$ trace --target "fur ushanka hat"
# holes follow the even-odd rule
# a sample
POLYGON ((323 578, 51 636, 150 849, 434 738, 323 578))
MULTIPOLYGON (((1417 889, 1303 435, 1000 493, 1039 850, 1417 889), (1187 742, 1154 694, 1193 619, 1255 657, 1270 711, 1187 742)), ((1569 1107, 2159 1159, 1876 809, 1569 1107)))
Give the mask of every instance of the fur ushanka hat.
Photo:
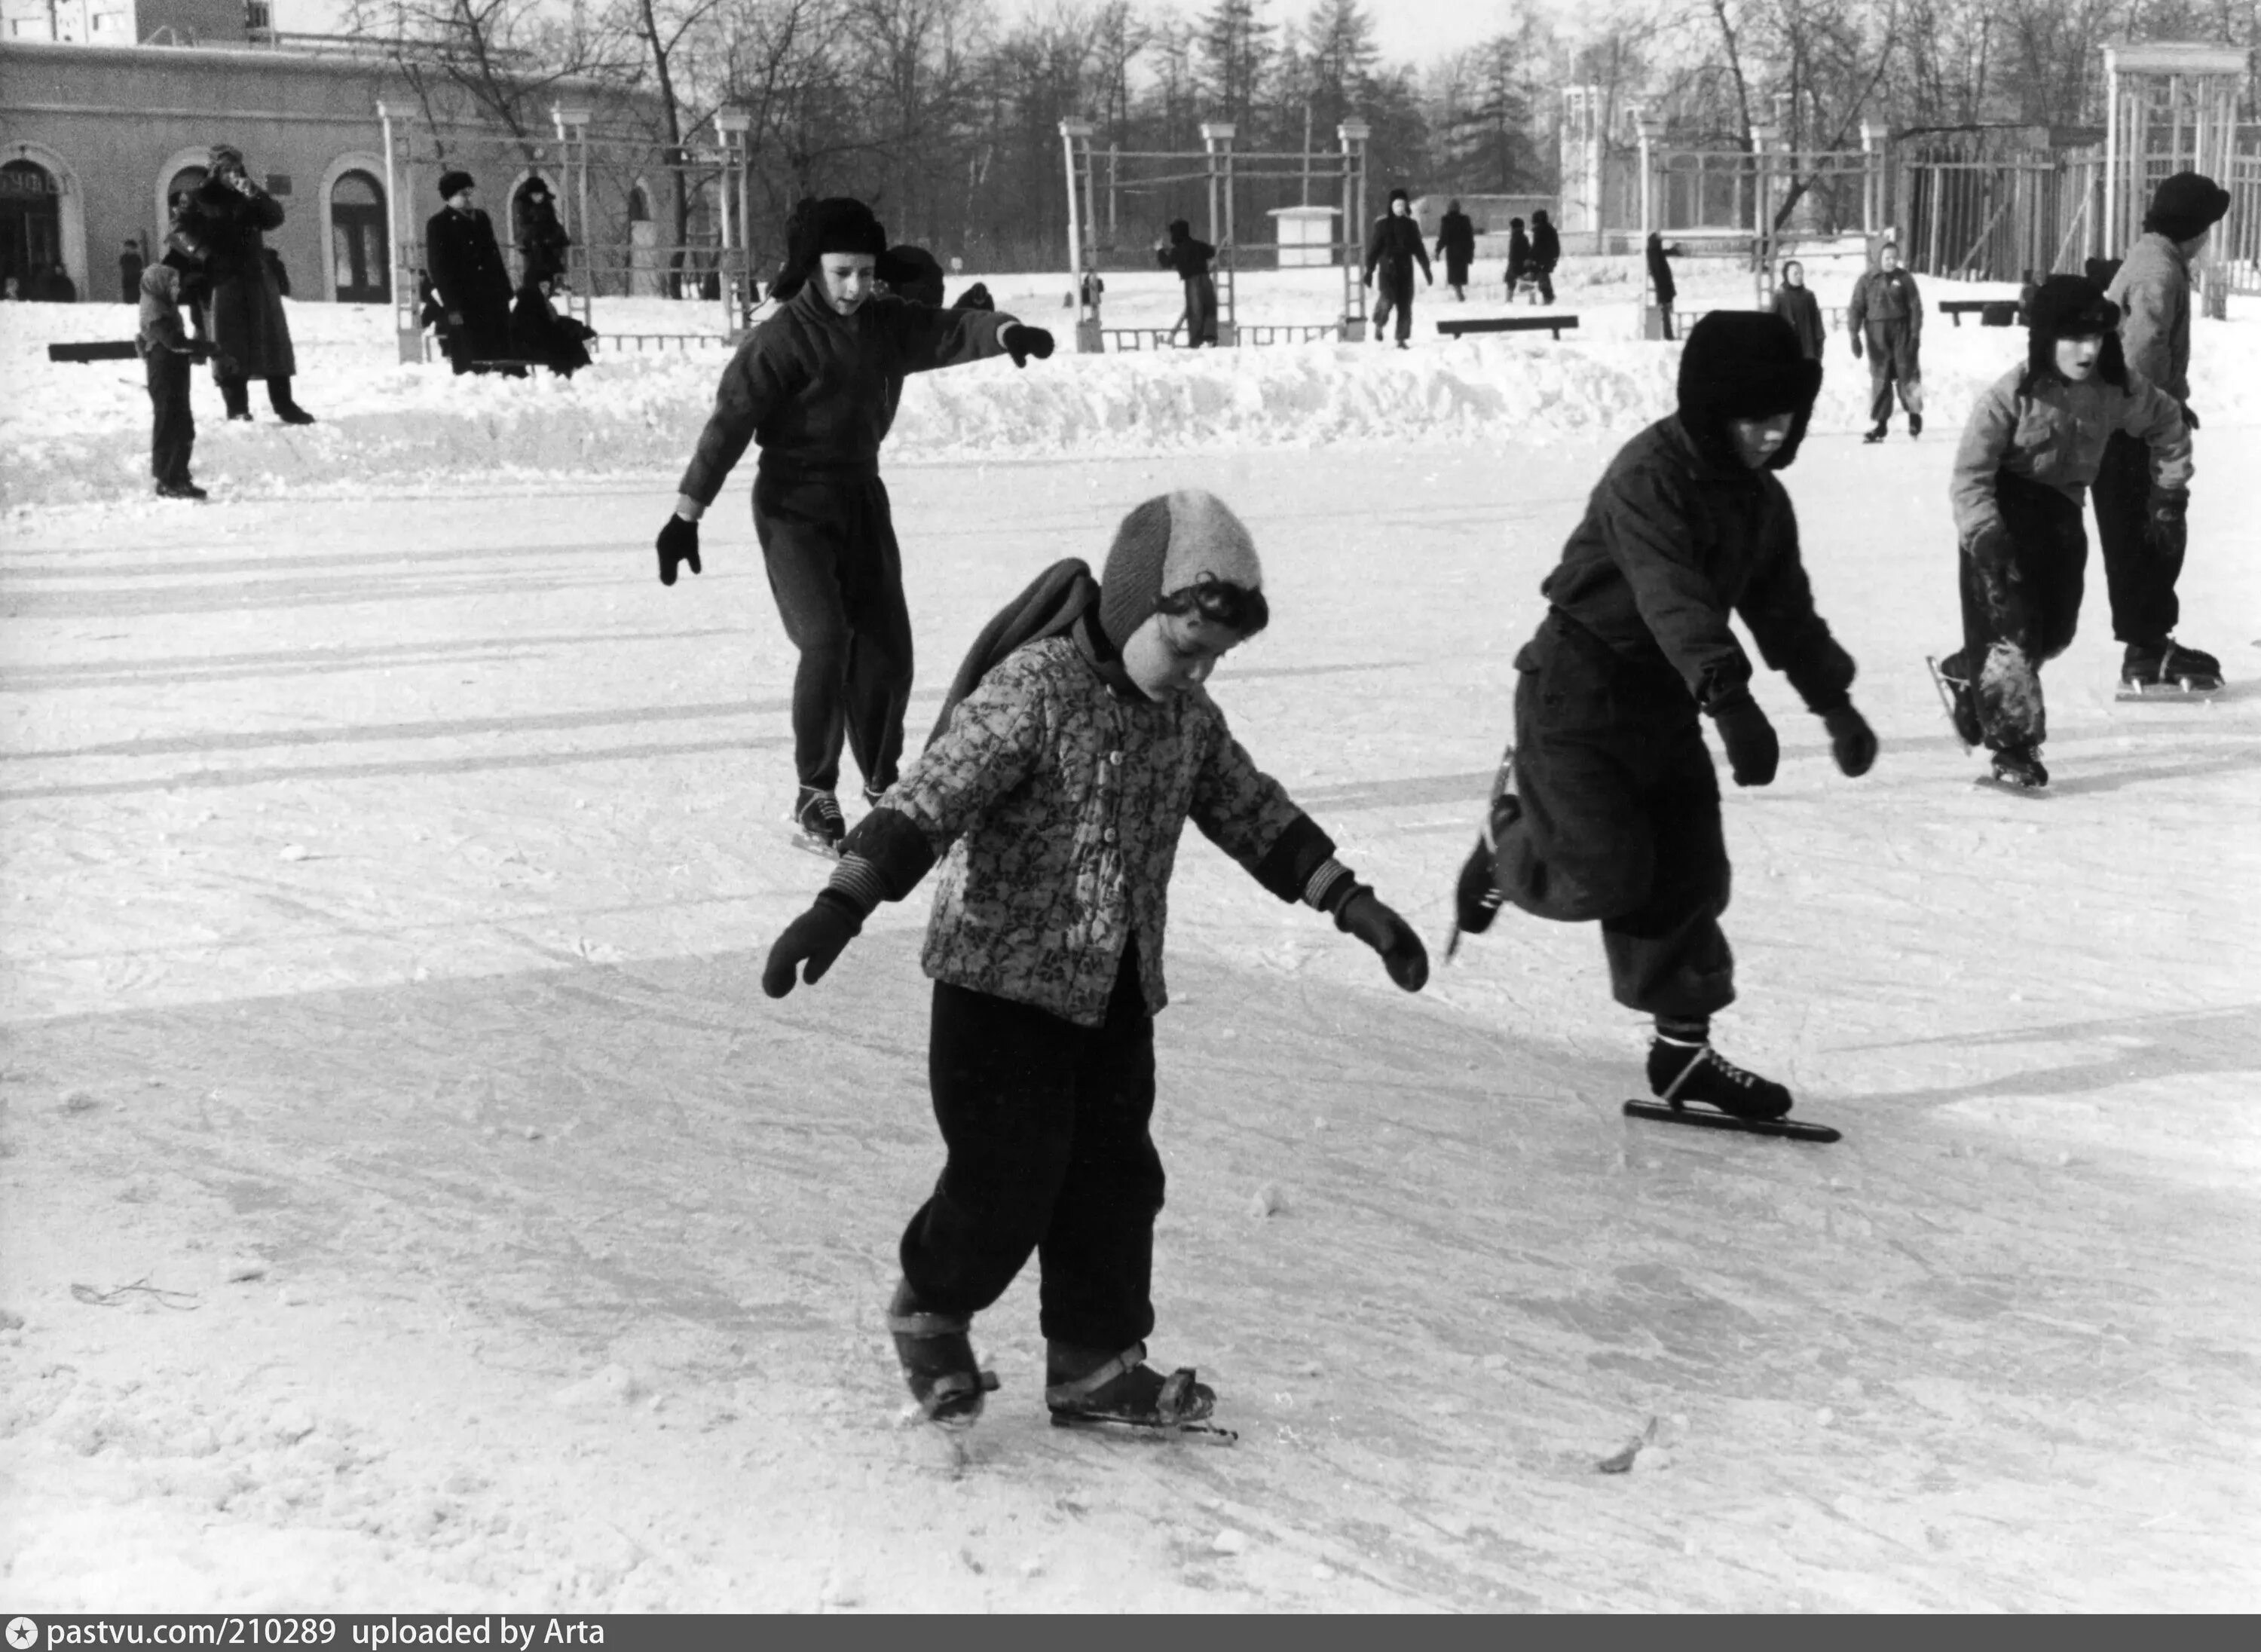
POLYGON ((475 186, 475 180, 470 172, 459 169, 451 169, 441 173, 438 184, 439 193, 443 201, 450 200, 465 188, 475 186))
POLYGON ((1698 446, 1715 463, 1737 465, 1729 421, 1794 415, 1784 443, 1768 462, 1767 469, 1784 470, 1792 462, 1807 427, 1822 376, 1821 363, 1806 358, 1788 320, 1770 312, 1715 311, 1703 316, 1689 333, 1679 365, 1676 390, 1680 420, 1698 446))
POLYGON ((826 254, 857 254, 880 259, 888 252, 885 230, 867 205, 854 198, 802 198, 787 219, 787 254, 773 287, 773 296, 780 300, 791 298, 803 287, 826 254))
POLYGON ((2125 385, 2128 370, 2117 329, 2121 315, 2121 308, 2107 298, 2103 286, 2085 276, 2061 274, 2049 277, 2035 291, 2027 306, 2028 334, 2028 376, 2057 377, 2054 348, 2061 339, 2098 337, 2103 341, 2097 364, 2097 376, 2108 383, 2125 385))

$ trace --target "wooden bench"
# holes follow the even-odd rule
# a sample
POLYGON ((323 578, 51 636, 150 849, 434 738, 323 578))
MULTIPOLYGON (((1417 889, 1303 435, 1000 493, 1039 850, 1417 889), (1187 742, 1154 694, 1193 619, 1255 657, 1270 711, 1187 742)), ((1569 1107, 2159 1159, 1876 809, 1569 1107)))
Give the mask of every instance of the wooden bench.
POLYGON ((52 343, 47 346, 47 357, 51 362, 83 363, 94 362, 137 359, 140 354, 138 345, 133 341, 105 341, 97 342, 52 343))
POLYGON ((1941 312, 1951 316, 1959 328, 1963 314, 1977 314, 1981 325, 1991 327, 2008 327, 2015 325, 2019 305, 2015 300, 2001 299, 1974 300, 1941 300, 1937 307, 1941 312))
POLYGON ((1436 323, 1439 333, 1449 338, 1458 338, 1468 334, 1520 332, 1547 329, 1558 341, 1564 328, 1576 329, 1580 325, 1576 314, 1547 314, 1544 315, 1441 320, 1436 323))

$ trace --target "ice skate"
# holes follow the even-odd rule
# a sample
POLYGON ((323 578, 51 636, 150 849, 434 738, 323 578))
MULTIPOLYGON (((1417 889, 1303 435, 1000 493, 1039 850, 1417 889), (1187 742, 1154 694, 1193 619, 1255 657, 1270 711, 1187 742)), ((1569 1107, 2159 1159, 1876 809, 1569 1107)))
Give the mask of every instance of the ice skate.
POLYGON ((1499 834, 1520 815, 1520 805, 1513 792, 1512 749, 1504 751, 1493 780, 1485 819, 1477 842, 1460 871, 1454 894, 1454 919, 1445 952, 1448 959, 1455 954, 1462 934, 1482 934, 1489 929, 1506 899, 1496 882, 1496 852, 1499 834))
POLYGON ((1863 435, 1863 440, 1866 444, 1876 444, 1883 442, 1888 437, 1888 423, 1879 421, 1863 435))
POLYGON ((2038 791, 2047 786, 2049 779, 2048 771, 2040 759, 2037 747, 2018 746, 1998 751, 1993 755, 1990 779, 1994 783, 2011 789, 2038 791))
POLYGON ((1923 427, 1923 418, 1920 413, 1911 413, 1908 416, 1908 434, 1912 439, 1920 436, 1923 427))
POLYGON ((1792 1099, 1786 1087, 1747 1071, 1719 1056, 1707 1043, 1691 1045, 1660 1037, 1652 1041, 1647 1059, 1647 1075, 1653 1093, 1660 1103, 1677 1111, 1693 1103, 1742 1121, 1777 1120, 1791 1110, 1792 1099))
POLYGON ((2182 646, 2171 636, 2156 644, 2129 644, 2124 652, 2118 699, 2126 700, 2194 696, 2216 693, 2224 686, 2219 660, 2209 654, 2182 646))
POLYGON ((1180 1368, 1167 1375, 1145 1364, 1145 1345, 1142 1342, 1106 1358, 1054 1341, 1048 1348, 1047 1408, 1055 1426, 1101 1426, 1203 1433, 1231 1440, 1238 1436, 1207 1421, 1215 1410, 1215 1390, 1197 1381, 1193 1368, 1180 1368), (1085 1368, 1080 1375, 1068 1375, 1079 1366, 1085 1368))
POLYGON ((1934 657, 1927 657, 1927 663, 1957 737, 1966 751, 1974 750, 1983 743, 1975 686, 1967 678, 1952 675, 1934 657))
POLYGON ((970 1344, 971 1316, 933 1313, 922 1310, 907 1281, 899 1282, 886 1313, 886 1324, 909 1390, 927 1419, 950 1430, 968 1427, 980 1416, 986 1394, 1000 1386, 994 1373, 979 1368, 970 1344))
POLYGON ((794 846, 827 858, 837 858, 845 836, 844 820, 834 792, 804 785, 800 788, 793 814, 789 818, 795 830, 794 846))

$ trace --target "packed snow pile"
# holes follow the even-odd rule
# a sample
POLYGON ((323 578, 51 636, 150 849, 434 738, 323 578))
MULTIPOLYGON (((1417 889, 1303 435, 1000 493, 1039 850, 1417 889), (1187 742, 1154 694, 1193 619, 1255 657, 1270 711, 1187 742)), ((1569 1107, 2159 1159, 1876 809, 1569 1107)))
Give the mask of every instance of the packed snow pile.
MULTIPOLYGON (((1061 353, 1020 371, 1003 360, 918 377, 907 391, 888 452, 901 460, 1144 454, 1438 440, 1488 445, 1626 435, 1671 408, 1678 348, 1639 340, 1637 290, 1613 260, 1565 270, 1558 295, 1580 324, 1558 342, 1540 332, 1447 341, 1432 326, 1442 316, 1502 313, 1499 289, 1474 286, 1465 305, 1433 288, 1418 305, 1413 348, 1320 342, 1227 349, 1075 356, 1066 275, 994 278, 999 305, 1061 334, 1061 353)), ((698 334, 715 341, 644 352, 608 348, 575 379, 456 377, 443 362, 399 364, 389 308, 292 304, 299 399, 321 420, 309 428, 279 427, 255 386, 253 423, 227 423, 200 374, 196 474, 205 485, 234 497, 413 488, 456 481, 642 476, 678 470, 693 448, 725 362, 719 305, 599 299, 593 318, 603 334, 698 334)), ((11 456, 0 501, 14 507, 135 497, 148 489, 149 409, 139 363, 52 363, 48 342, 130 337, 134 318, 126 305, 18 305, 0 312, 0 348, 11 367, 0 439, 11 456)), ((1923 343, 1927 420, 1938 438, 1951 442, 1976 392, 2020 357, 2024 334, 1933 320, 1923 343)), ((2251 329, 2203 322, 2194 399, 2213 424, 2249 423, 2261 344, 2251 329)), ((1238 301, 1243 324, 1325 323, 1341 312, 1340 272, 1325 269, 1242 277, 1238 301)), ((1868 374, 1846 348, 1836 320, 1816 430, 1853 430, 1867 424, 1868 374)), ((1107 326, 1166 328, 1174 316, 1175 284, 1144 274, 1108 277, 1107 326)), ((1683 307, 1749 305, 1748 275, 1698 269, 1683 280, 1683 307)), ((1814 284, 1826 304, 1841 304, 1846 282, 1826 273, 1814 284)))

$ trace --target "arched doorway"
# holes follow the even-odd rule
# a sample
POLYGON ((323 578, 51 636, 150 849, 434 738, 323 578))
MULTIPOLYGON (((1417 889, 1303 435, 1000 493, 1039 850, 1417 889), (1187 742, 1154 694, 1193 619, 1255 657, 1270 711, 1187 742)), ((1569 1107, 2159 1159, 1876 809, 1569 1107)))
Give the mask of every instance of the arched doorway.
POLYGON ((0 276, 14 279, 18 296, 27 298, 46 297, 53 269, 64 262, 61 202, 61 183, 51 171, 32 161, 18 158, 0 166, 0 276))
POLYGON ((334 298, 339 303, 383 304, 391 302, 391 292, 386 209, 382 186, 373 176, 359 170, 342 173, 333 184, 329 201, 334 298))

